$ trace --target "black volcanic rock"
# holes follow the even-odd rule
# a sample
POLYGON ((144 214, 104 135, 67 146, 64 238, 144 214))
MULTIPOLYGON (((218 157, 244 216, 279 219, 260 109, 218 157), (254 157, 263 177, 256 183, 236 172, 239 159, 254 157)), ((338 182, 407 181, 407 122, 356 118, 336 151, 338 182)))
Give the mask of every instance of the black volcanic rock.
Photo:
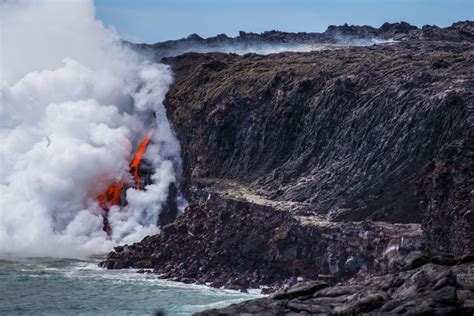
POLYGON ((379 27, 378 31, 382 33, 404 33, 415 30, 419 29, 415 26, 411 25, 408 23, 401 21, 403 22, 397 23, 387 23, 389 22, 384 23, 381 27, 379 27))
POLYGON ((363 313, 372 315, 392 315, 396 314, 411 315, 471 315, 474 311, 474 263, 466 263, 452 267, 433 264, 428 264, 412 270, 399 273, 373 277, 361 282, 350 284, 343 284, 332 287, 326 287, 316 284, 304 287, 304 285, 298 284, 282 293, 278 293, 269 297, 232 305, 226 308, 198 313, 196 315, 281 315, 292 314, 357 315, 363 313), (298 287, 307 291, 299 291, 300 295, 293 296, 285 293, 298 292, 298 287))
POLYGON ((197 34, 195 33, 191 34, 185 39, 192 42, 200 42, 205 40, 197 34))
POLYGON ((468 127, 472 113, 474 44, 466 42, 421 42, 416 40, 390 45, 349 48, 302 54, 284 53, 269 56, 212 54, 188 54, 162 60, 171 65, 176 74, 176 83, 169 92, 165 102, 181 144, 184 167, 184 184, 189 187, 193 177, 236 179, 244 182, 271 199, 307 203, 313 213, 320 214, 331 220, 358 220, 369 219, 396 222, 420 222, 421 215, 416 194, 416 181, 422 176, 424 168, 444 147, 461 138, 468 127))
POLYGON ((453 23, 451 27, 445 28, 440 28, 436 26, 424 26, 421 31, 412 34, 412 38, 416 38, 425 41, 446 41, 467 42, 474 43, 474 23, 470 21, 463 22, 459 22, 453 23))
MULTIPOLYGON (((317 35, 320 40, 375 35, 399 38, 400 42, 366 47, 343 47, 308 53, 282 53, 265 56, 249 54, 190 53, 161 60, 172 66, 176 79, 165 100, 165 105, 182 147, 183 169, 182 190, 190 203, 188 209, 158 235, 148 237, 138 243, 116 248, 101 265, 108 268, 127 268, 152 269, 163 277, 186 282, 210 283, 214 286, 244 290, 264 284, 280 291, 269 297, 202 313, 206 315, 299 313, 306 314, 432 314, 471 315, 474 311, 474 288, 472 195, 473 191, 474 57, 473 22, 460 22, 444 29, 428 26, 420 30, 404 23, 383 25, 379 28, 345 26, 328 28, 327 32, 317 35)), ((296 38, 314 40, 314 33, 287 33, 272 31, 259 34, 240 32, 241 39, 286 43, 296 38)), ((184 51, 189 41, 210 43, 193 35, 189 40, 178 41, 184 51)), ((212 40, 233 43, 234 39, 222 36, 212 40)), ((164 46, 153 46, 159 57, 164 46)), ((174 50, 178 42, 169 42, 167 48, 174 50)))
POLYGON ((461 260, 465 257, 474 257, 474 127, 473 123, 470 129, 466 131, 462 139, 446 147, 443 152, 426 167, 426 172, 419 182, 419 193, 420 203, 424 212, 422 224, 424 229, 426 253, 432 257, 440 257, 449 260, 461 260))
POLYGON ((240 53, 251 52, 261 52, 266 53, 278 50, 309 50, 326 45, 333 47, 338 47, 362 45, 369 45, 386 41, 404 41, 408 40, 472 42, 474 41, 473 23, 468 21, 454 23, 451 27, 441 28, 436 26, 426 25, 420 29, 405 22, 393 23, 385 23, 378 28, 366 25, 360 26, 346 24, 338 26, 332 25, 328 27, 326 31, 321 33, 313 32, 304 32, 292 33, 273 30, 259 33, 240 31, 238 37, 232 37, 222 34, 207 38, 203 38, 197 34, 190 34, 188 37, 176 40, 170 40, 153 44, 136 44, 124 42, 129 46, 157 60, 165 57, 176 56, 188 52, 236 52, 240 53))
POLYGON ((213 286, 240 289, 264 285, 271 286, 279 286, 289 279, 297 277, 316 280, 321 279, 332 283, 342 280, 363 278, 369 274, 405 269, 413 265, 413 255, 406 256, 421 248, 421 231, 418 225, 392 225, 385 223, 362 222, 356 223, 331 223, 317 218, 305 217, 293 217, 290 213, 264 205, 224 198, 215 193, 211 193, 202 204, 193 204, 172 224, 164 226, 160 234, 145 238, 142 242, 117 248, 102 265, 110 269, 130 268, 150 269, 164 277, 186 282, 212 283, 213 286))
POLYGON ((240 31, 238 37, 230 37, 225 34, 219 34, 215 36, 207 38, 203 38, 197 34, 191 34, 185 38, 150 44, 129 44, 140 51, 145 52, 157 59, 164 57, 174 56, 188 52, 199 52, 234 51, 271 50, 272 47, 279 47, 289 49, 294 49, 303 45, 357 45, 373 41, 396 40, 402 39, 417 33, 420 29, 405 22, 398 23, 385 23, 380 28, 376 28, 369 26, 359 26, 346 24, 339 26, 332 25, 328 27, 326 31, 321 33, 315 32, 299 32, 297 33, 285 32, 275 30, 256 33, 240 31))

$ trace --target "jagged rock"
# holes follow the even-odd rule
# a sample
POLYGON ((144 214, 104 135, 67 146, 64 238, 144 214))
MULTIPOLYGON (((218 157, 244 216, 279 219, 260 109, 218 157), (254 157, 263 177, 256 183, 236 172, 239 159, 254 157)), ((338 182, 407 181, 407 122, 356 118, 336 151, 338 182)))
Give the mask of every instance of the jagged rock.
MULTIPOLYGON (((220 315, 289 313, 316 314, 320 313, 332 315, 349 315, 365 313, 376 314, 408 314, 471 315, 474 311, 473 301, 474 297, 472 272, 474 268, 473 262, 452 267, 429 264, 424 265, 416 269, 396 274, 373 277, 353 285, 338 285, 314 291, 312 295, 308 295, 308 292, 303 292, 299 295, 295 296, 274 295, 266 298, 235 304, 223 309, 205 311, 196 315, 220 315)), ((301 285, 296 284, 293 288, 298 289, 301 285)))
POLYGON ((425 41, 443 41, 470 42, 474 42, 474 23, 471 21, 465 21, 463 22, 459 22, 453 23, 451 27, 445 28, 440 28, 436 26, 424 26, 420 32, 412 33, 411 37, 425 41))
POLYGON ((394 38, 401 42, 367 47, 350 47, 307 53, 285 53, 270 55, 201 54, 191 53, 161 60, 172 67, 176 79, 165 100, 165 105, 182 147, 183 169, 182 189, 191 205, 176 221, 163 227, 161 233, 110 253, 101 265, 108 268, 138 267, 152 269, 163 277, 184 282, 210 283, 214 286, 243 290, 264 285, 279 292, 273 296, 201 313, 205 315, 254 314, 357 314, 361 313, 450 314, 470 315, 474 312, 472 246, 472 144, 474 65, 473 22, 458 22, 447 28, 427 26, 420 30, 405 23, 383 25, 379 28, 350 26, 330 27, 325 33, 286 33, 274 31, 257 34, 241 32, 237 40, 223 35, 207 40, 194 35, 188 39, 137 48, 151 51, 157 59, 167 52, 187 51, 189 43, 200 43, 207 48, 236 43, 287 43, 336 42, 341 37, 352 40, 369 37, 394 38), (420 220, 424 228, 425 246, 423 253, 420 226, 420 220), (297 284, 300 276, 306 284, 297 284))
MULTIPOLYGON (((163 227, 159 235, 147 237, 139 243, 119 248, 114 252, 110 253, 101 266, 111 269, 129 268, 151 269, 165 277, 183 281, 192 281, 200 283, 211 283, 215 286, 241 290, 266 285, 276 289, 285 284, 287 279, 297 276, 310 280, 321 280, 333 283, 339 280, 360 279, 371 273, 385 273, 391 270, 390 263, 394 260, 403 261, 406 255, 421 248, 421 231, 418 225, 407 225, 369 222, 347 223, 333 223, 301 217, 294 217, 290 213, 259 204, 222 198, 218 193, 211 193, 202 204, 193 204, 173 223, 163 227), (357 261, 356 267, 352 261, 357 261), (389 249, 391 256, 387 255, 389 249)), ((305 291, 309 285, 318 287, 325 283, 306 283, 301 291, 305 291)))
POLYGON ((328 284, 324 282, 318 282, 310 281, 308 282, 302 282, 288 289, 274 293, 271 297, 274 299, 289 299, 300 296, 304 296, 312 294, 317 291, 328 286, 328 284))
POLYGON ((177 201, 178 195, 178 190, 175 183, 173 183, 169 185, 168 196, 165 204, 164 204, 159 216, 159 225, 162 226, 166 225, 173 222, 175 220, 178 213, 177 201))
POLYGON ((240 31, 238 36, 233 38, 223 34, 207 38, 203 38, 196 34, 191 34, 186 38, 151 44, 134 44, 126 42, 126 44, 158 59, 165 57, 176 56, 188 52, 207 52, 240 50, 245 51, 259 50, 266 51, 276 47, 289 49, 302 48, 312 45, 327 45, 336 46, 359 45, 368 45, 384 41, 416 40, 449 41, 474 41, 474 33, 471 21, 453 23, 452 27, 444 28, 426 25, 420 29, 405 22, 393 23, 385 23, 378 28, 365 25, 361 26, 351 25, 329 26, 326 31, 321 33, 309 32, 301 32, 295 33, 276 31, 267 31, 259 34, 250 32, 240 31))
POLYGON ((436 257, 437 261, 442 259, 440 257, 455 259, 474 255, 474 144, 474 115, 471 116, 471 128, 465 132, 462 139, 444 149, 442 153, 427 166, 426 175, 419 181, 419 192, 420 204, 425 214, 422 222, 424 229, 426 252, 429 256, 436 257))
MULTIPOLYGON (((419 222, 422 214, 418 204, 416 181, 423 175, 425 166, 446 146, 460 139, 467 129, 472 116, 474 43, 466 41, 454 42, 421 41, 417 38, 390 45, 359 47, 300 54, 284 53, 271 56, 214 54, 188 54, 162 60, 171 65, 176 74, 176 82, 168 93, 165 103, 181 144, 184 169, 184 184, 188 189, 198 177, 234 179, 247 183, 253 190, 261 192, 269 199, 306 204, 309 211, 335 221, 372 219, 394 222, 419 222)), ((457 29, 440 29, 441 33, 460 35, 457 29)))

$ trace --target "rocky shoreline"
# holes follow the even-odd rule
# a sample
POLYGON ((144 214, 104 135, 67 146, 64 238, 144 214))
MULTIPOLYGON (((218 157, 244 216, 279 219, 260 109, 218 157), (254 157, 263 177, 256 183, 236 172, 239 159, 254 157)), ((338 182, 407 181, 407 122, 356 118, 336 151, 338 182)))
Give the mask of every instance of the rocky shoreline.
MULTIPOLYGON (((304 53, 281 53, 264 56, 253 54, 191 53, 163 59, 175 72, 175 82, 166 96, 165 105, 182 147, 183 173, 180 189, 191 205, 173 222, 163 227, 161 233, 135 244, 116 247, 100 265, 110 269, 137 268, 156 273, 165 278, 241 290, 265 286, 270 297, 204 313, 204 315, 250 313, 354 314, 359 313, 472 314, 474 310, 474 211, 473 202, 474 180, 474 22, 460 22, 444 29, 427 26, 420 29, 402 24, 383 26, 379 29, 346 26, 331 28, 357 39, 377 31, 380 37, 396 32, 399 42, 372 46, 347 47, 304 53)), ((315 41, 308 34, 270 33, 252 36, 252 41, 315 41)), ((192 36, 185 40, 145 48, 156 50, 155 58, 162 57, 166 44, 171 50, 194 41, 209 45, 209 41, 192 36)), ((241 34, 239 42, 249 35, 241 34)))
POLYGON ((230 289, 243 290, 265 286, 267 293, 274 291, 284 285, 294 283, 297 278, 323 280, 333 284, 340 281, 362 279, 371 274, 384 273, 407 266, 424 259, 420 253, 422 236, 419 224, 393 224, 378 222, 362 222, 332 223, 318 218, 302 216, 294 217, 286 212, 262 205, 223 198, 214 193, 209 195, 204 203, 191 205, 173 224, 164 226, 160 234, 148 237, 137 244, 116 248, 102 265, 110 269, 130 268, 149 269, 163 277, 182 282, 192 282, 230 289))
POLYGON ((471 315, 474 310, 474 263, 463 263, 451 266, 429 263, 415 269, 384 275, 371 277, 364 281, 333 286, 323 282, 303 282, 265 298, 245 302, 221 309, 202 312, 196 315, 246 315, 250 314, 267 315, 301 314, 312 315, 348 315, 365 314, 388 315, 399 314, 422 315, 471 315))

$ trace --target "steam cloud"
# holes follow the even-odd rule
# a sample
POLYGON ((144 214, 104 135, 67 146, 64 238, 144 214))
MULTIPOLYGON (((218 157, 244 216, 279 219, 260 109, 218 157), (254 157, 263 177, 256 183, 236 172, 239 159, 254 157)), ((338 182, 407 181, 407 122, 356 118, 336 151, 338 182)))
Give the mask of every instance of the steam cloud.
POLYGON ((159 230, 156 225, 159 213, 167 196, 170 183, 176 182, 180 161, 180 148, 167 120, 162 102, 172 80, 172 74, 166 66, 146 61, 133 52, 121 46, 116 34, 95 20, 95 10, 92 0, 63 1, 47 0, 0 1, 1 23, 0 78, 0 255, 81 257, 106 251, 118 242, 127 243, 136 241, 159 230), (103 229, 101 211, 95 198, 125 174, 134 148, 151 126, 155 129, 153 141, 144 157, 156 168, 153 177, 154 184, 147 186, 145 191, 127 190, 128 205, 124 211, 114 206, 109 213, 112 235, 109 241, 103 229), (153 122, 149 122, 152 112, 157 113, 153 122))

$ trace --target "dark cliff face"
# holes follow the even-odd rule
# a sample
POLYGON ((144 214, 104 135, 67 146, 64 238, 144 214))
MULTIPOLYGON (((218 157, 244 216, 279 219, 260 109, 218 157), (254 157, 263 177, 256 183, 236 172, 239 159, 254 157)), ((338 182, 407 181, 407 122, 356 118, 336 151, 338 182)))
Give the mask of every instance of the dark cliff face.
POLYGON ((185 174, 185 184, 190 185, 192 177, 237 179, 251 184, 254 189, 273 199, 307 203, 312 212, 325 215, 332 220, 356 220, 369 219, 396 222, 419 222, 421 218, 415 184, 426 164, 439 154, 440 148, 460 138, 466 127, 473 96, 473 52, 471 43, 437 43, 412 41, 391 45, 351 48, 301 54, 285 53, 267 56, 211 54, 188 54, 163 60, 172 66, 177 75, 176 82, 169 92, 166 101, 168 112, 181 142, 185 174))
MULTIPOLYGON (((401 42, 367 47, 348 47, 308 53, 284 53, 268 55, 203 54, 191 53, 162 60, 173 67, 175 81, 165 100, 169 118, 181 143, 183 163, 182 189, 190 203, 188 209, 158 235, 148 237, 139 243, 116 248, 101 265, 108 268, 146 268, 171 279, 242 289, 264 285, 285 288, 272 297, 240 304, 206 314, 273 313, 301 312, 306 313, 352 314, 360 313, 470 314, 474 311, 473 216, 474 36, 474 22, 462 22, 445 29, 429 26, 419 30, 404 24, 384 25, 379 30, 404 34, 401 42), (316 281, 292 286, 297 276, 316 281), (419 224, 394 224, 398 222, 422 224, 423 236, 419 224)), ((372 28, 343 26, 337 30, 347 32, 372 32, 372 28)), ((270 32, 264 36, 277 38, 283 34, 270 32)))
POLYGON ((441 155, 431 162, 426 168, 426 173, 421 179, 419 185, 419 197, 424 214, 422 223, 424 232, 426 253, 432 257, 451 258, 460 258, 474 255, 474 122, 474 115, 471 119, 471 128, 466 131, 463 138, 445 148, 441 155))

